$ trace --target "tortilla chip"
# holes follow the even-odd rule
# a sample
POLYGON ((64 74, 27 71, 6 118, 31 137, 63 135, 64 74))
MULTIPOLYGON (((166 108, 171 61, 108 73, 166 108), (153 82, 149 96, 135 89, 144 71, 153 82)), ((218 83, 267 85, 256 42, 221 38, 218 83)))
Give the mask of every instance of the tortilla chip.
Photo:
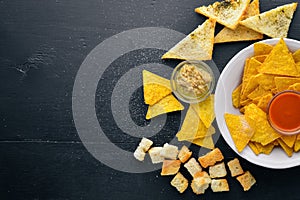
POLYGON ((300 140, 296 140, 293 148, 295 152, 298 152, 300 149, 300 140))
POLYGON ((261 73, 278 75, 285 76, 299 76, 294 60, 286 44, 283 39, 280 39, 266 59, 262 65, 261 69, 258 71, 261 73))
POLYGON ((246 87, 245 85, 244 92, 242 89, 242 93, 240 98, 241 104, 241 105, 245 105, 245 104, 241 102, 245 100, 246 100, 248 95, 252 92, 257 88, 259 84, 256 79, 256 76, 251 76, 247 82, 246 87))
POLYGON ((296 140, 296 137, 298 136, 294 135, 282 135, 280 138, 287 146, 291 148, 293 147, 296 140))
POLYGON ((190 140, 188 141, 199 146, 204 147, 210 149, 214 149, 215 147, 212 136, 208 136, 208 137, 193 139, 195 140, 190 140))
POLYGON ((265 90, 271 90, 275 88, 276 88, 274 79, 276 76, 277 75, 263 74, 258 74, 256 77, 256 81, 258 82, 260 87, 261 87, 265 90))
POLYGON ((293 153, 293 148, 288 147, 281 139, 277 139, 277 140, 279 144, 288 156, 291 157, 293 153))
POLYGON ((263 63, 267 57, 267 55, 260 55, 252 57, 259 62, 263 63))
POLYGON ((295 63, 300 62, 300 49, 299 49, 293 53, 293 58, 295 62, 295 63))
POLYGON ((191 106, 190 105, 185 116, 185 118, 182 125, 181 126, 180 131, 175 135, 177 136, 179 141, 181 141, 187 139, 195 138, 196 134, 197 134, 198 126, 197 126, 200 122, 200 121, 199 117, 198 117, 196 112, 193 110, 191 106))
POLYGON ((300 83, 300 78, 284 77, 275 77, 274 80, 276 86, 277 92, 284 91, 282 90, 287 90, 289 87, 290 86, 296 83, 300 83))
POLYGON ((169 80, 159 76, 146 70, 143 70, 143 82, 144 96, 144 100, 146 104, 153 105, 168 95, 172 92, 169 80))
POLYGON ((165 97, 155 104, 151 106, 150 104, 146 115, 146 119, 150 119, 159 115, 171 112, 183 110, 184 108, 184 107, 172 94, 165 97))
POLYGON ((225 112, 224 118, 225 116, 225 121, 227 125, 229 131, 233 140, 238 151, 239 152, 241 152, 246 146, 252 137, 255 131, 253 125, 254 123, 255 122, 243 115, 237 115, 226 113, 225 112))
POLYGON ((300 92, 300 83, 294 83, 294 84, 289 86, 288 89, 288 90, 292 90, 300 92))
POLYGON ((256 146, 260 154, 261 153, 269 155, 272 151, 275 146, 273 143, 270 143, 264 146, 259 143, 255 143, 256 146))
POLYGON ((268 54, 272 51, 273 47, 274 46, 265 43, 257 42, 259 43, 254 43, 254 47, 253 45, 254 50, 254 54, 255 58, 257 56, 264 56, 268 54))
POLYGON ((215 29, 216 21, 212 19, 207 19, 206 21, 187 36, 173 47, 166 53, 162 56, 162 59, 172 59, 193 60, 211 60, 212 58, 213 47, 214 39, 214 33, 215 29))
POLYGON ((254 104, 250 104, 245 107, 245 116, 255 121, 255 131, 253 136, 251 139, 251 141, 260 143, 265 146, 266 145, 272 142, 281 136, 281 135, 274 130, 270 125, 267 120, 267 116, 266 113, 257 106, 254 104))
POLYGON ((255 143, 250 141, 248 144, 251 150, 257 155, 261 154, 260 153, 260 152, 255 144, 255 143))
POLYGON ((239 86, 235 88, 235 89, 232 93, 232 103, 235 108, 239 108, 240 106, 240 97, 242 86, 242 84, 239 85, 239 86))
MULTIPOLYGON (((225 27, 216 35, 214 43, 222 43, 227 42, 242 41, 255 40, 262 39, 263 35, 246 27, 239 25, 233 30, 229 28, 225 27)), ((242 18, 243 19, 256 15, 260 13, 259 8, 259 0, 253 0, 248 6, 243 15, 242 18)))
POLYGON ((267 112, 267 108, 269 103, 273 96, 272 93, 269 93, 260 98, 257 104, 258 107, 265 112, 267 112))
POLYGON ((264 87, 258 86, 255 90, 250 93, 247 97, 252 100, 256 98, 257 97, 261 97, 269 93, 271 93, 263 88, 264 87))
POLYGON ((262 13, 261 14, 250 17, 240 22, 240 24, 241 24, 249 28, 258 32, 266 35, 273 38, 283 38, 287 37, 288 32, 290 24, 297 6, 297 3, 290 3, 292 4, 287 4, 262 13))
POLYGON ((205 16, 209 18, 214 19, 219 23, 231 29, 236 29, 236 28, 239 24, 239 22, 242 18, 244 13, 248 6, 250 2, 250 0, 240 0, 238 1, 228 1, 216 2, 211 5, 206 6, 202 6, 195 9, 195 13, 196 12, 205 16))
POLYGON ((214 106, 214 95, 210 95, 205 101, 200 102, 196 104, 191 104, 191 106, 198 115, 199 117, 206 127, 207 128, 209 128, 211 125, 215 117, 214 106))

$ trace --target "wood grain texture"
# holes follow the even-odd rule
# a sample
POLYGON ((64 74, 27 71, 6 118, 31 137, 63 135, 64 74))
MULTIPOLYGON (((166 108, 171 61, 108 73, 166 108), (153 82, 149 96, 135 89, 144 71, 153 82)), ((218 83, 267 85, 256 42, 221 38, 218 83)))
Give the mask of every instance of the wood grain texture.
MULTIPOLYGON (((142 174, 129 174, 109 168, 96 159, 86 150, 77 133, 72 117, 72 91, 76 74, 81 64, 90 51, 101 42, 117 33, 139 27, 164 27, 187 34, 204 21, 204 17, 193 12, 194 8, 200 5, 212 3, 214 1, 166 0, 89 0, 85 1, 75 0, 54 0, 44 1, 28 0, 24 1, 10 0, 0 0, 0 154, 0 199, 154 199, 242 199, 278 199, 282 197, 289 199, 298 199, 297 191, 300 174, 299 167, 283 170, 273 170, 260 167, 241 159, 241 164, 245 170, 250 170, 257 180, 257 184, 247 193, 243 192, 241 187, 236 180, 228 177, 231 192, 214 194, 210 190, 203 196, 195 196, 189 188, 182 196, 170 185, 171 177, 160 177, 159 171, 142 174)), ((240 42, 228 44, 219 44, 215 46, 213 58, 219 69, 223 69, 228 61, 239 51, 252 42, 240 42)), ((108 138, 122 149, 133 151, 138 142, 137 138, 118 133, 110 119, 103 116, 108 138)), ((170 121, 163 135, 154 137, 156 144, 162 144, 173 138, 178 124, 178 113, 169 115, 170 121)), ((140 101, 132 101, 132 117, 139 125, 147 123, 139 118, 146 111, 140 101), (136 105, 142 106, 140 110, 133 110, 136 105)), ((295 14, 288 37, 300 40, 300 13, 298 8, 295 14)), ((216 145, 223 151, 227 161, 237 156, 226 144, 221 137, 216 145)), ((261 1, 261 12, 292 1, 261 1)), ((120 59, 118 65, 135 62, 134 58, 120 59)), ((141 99, 141 89, 133 99, 141 99)), ((149 58, 157 54, 146 54, 149 58)), ((187 177, 189 173, 182 171, 187 177)), ((102 108, 99 103, 96 108, 102 108)), ((198 147, 192 147, 196 152, 198 147)))

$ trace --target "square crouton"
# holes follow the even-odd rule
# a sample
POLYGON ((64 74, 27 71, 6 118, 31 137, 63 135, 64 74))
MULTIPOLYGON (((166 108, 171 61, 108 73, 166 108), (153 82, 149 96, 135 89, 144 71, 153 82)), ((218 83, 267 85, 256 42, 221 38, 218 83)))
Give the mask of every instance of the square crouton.
POLYGON ((172 178, 171 185, 173 186, 181 193, 182 193, 187 189, 188 185, 188 181, 179 171, 173 179, 172 178))
POLYGON ((164 160, 163 163, 161 174, 161 176, 172 175, 176 174, 179 170, 180 169, 181 161, 179 160, 164 160))
POLYGON ((179 152, 178 157, 181 162, 184 163, 192 156, 192 152, 184 145, 179 152))
POLYGON ((144 161, 144 159, 146 154, 143 149, 142 147, 138 146, 133 155, 134 155, 135 158, 140 161, 144 161))
POLYGON ((226 179, 212 179, 211 184, 211 188, 213 192, 220 192, 229 191, 229 187, 228 183, 226 179))
POLYGON ((165 158, 169 158, 170 159, 175 160, 177 159, 178 151, 178 147, 173 145, 170 145, 168 143, 164 144, 164 145, 161 151, 160 150, 160 155, 165 158))
POLYGON ((208 188, 210 183, 211 183, 211 179, 208 174, 204 171, 197 173, 192 181, 191 186, 192 189, 195 194, 204 194, 206 189, 208 188))
POLYGON ((161 156, 160 153, 162 149, 162 147, 152 147, 148 152, 152 162, 154 164, 160 163, 164 161, 164 157, 161 156))
POLYGON ((201 172, 202 170, 201 166, 200 165, 196 160, 195 158, 191 158, 188 162, 184 164, 184 166, 188 171, 191 175, 191 176, 195 177, 194 176, 197 172, 201 172))
POLYGON ((249 171, 247 171, 242 175, 241 175, 236 178, 240 183, 242 186, 244 190, 244 191, 248 191, 256 182, 255 178, 252 175, 249 171))
POLYGON ((233 177, 243 174, 244 172, 242 168, 238 159, 236 158, 232 160, 227 163, 228 166, 232 177, 233 177))
POLYGON ((212 166, 215 165, 216 162, 221 161, 225 158, 224 157, 222 153, 219 149, 220 148, 216 148, 214 149, 206 154, 206 155, 199 157, 198 160, 200 163, 202 167, 207 168, 208 166, 212 166))
POLYGON ((228 174, 227 173, 224 162, 222 162, 222 163, 214 165, 215 166, 210 166, 209 169, 209 173, 211 178, 219 178, 224 177, 228 174))
POLYGON ((144 150, 142 151, 147 152, 149 150, 153 143, 154 142, 149 139, 143 137, 139 144, 139 146, 144 150))

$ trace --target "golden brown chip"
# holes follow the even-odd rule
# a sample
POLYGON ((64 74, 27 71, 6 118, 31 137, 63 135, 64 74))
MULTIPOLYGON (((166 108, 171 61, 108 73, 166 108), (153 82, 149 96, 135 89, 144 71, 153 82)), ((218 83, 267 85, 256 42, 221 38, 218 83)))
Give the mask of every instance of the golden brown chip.
POLYGON ((246 147, 246 146, 252 137, 255 131, 254 126, 255 126, 253 120, 243 115, 235 115, 233 114, 225 113, 224 118, 225 116, 225 121, 232 138, 239 153, 240 152, 246 147))
POLYGON ((184 108, 184 106, 171 94, 160 100, 160 101, 153 105, 148 107, 148 110, 146 115, 146 119, 150 119, 159 115, 171 112, 183 110, 184 108))
POLYGON ((143 83, 144 95, 144 99, 146 104, 153 105, 159 101, 163 98, 172 93, 171 89, 170 82, 169 80, 159 76, 146 70, 143 70, 143 83))
POLYGON ((263 63, 267 57, 267 55, 259 55, 252 57, 259 62, 263 63))
POLYGON ((265 43, 257 42, 259 43, 254 43, 254 56, 259 56, 263 55, 264 56, 268 54, 272 51, 273 47, 274 46, 265 43))
POLYGON ((260 154, 261 153, 269 155, 272 151, 275 145, 273 144, 275 143, 270 142, 272 143, 270 143, 266 145, 265 146, 259 143, 254 143, 256 146, 260 154))
POLYGON ((294 146, 293 150, 294 148, 294 152, 298 152, 300 149, 300 140, 296 140, 294 146))
POLYGON ((298 136, 294 135, 282 135, 280 139, 289 147, 291 148, 293 147, 296 140, 296 137, 298 136))
POLYGON ((200 102, 196 104, 191 104, 191 106, 198 115, 201 120, 208 129, 211 125, 215 117, 214 106, 214 95, 210 95, 205 101, 200 102))
POLYGON ((299 76, 299 74, 295 63, 292 55, 283 39, 281 38, 277 44, 274 47, 262 65, 261 69, 258 71, 261 73, 278 75, 285 76, 290 76, 295 77, 299 76))

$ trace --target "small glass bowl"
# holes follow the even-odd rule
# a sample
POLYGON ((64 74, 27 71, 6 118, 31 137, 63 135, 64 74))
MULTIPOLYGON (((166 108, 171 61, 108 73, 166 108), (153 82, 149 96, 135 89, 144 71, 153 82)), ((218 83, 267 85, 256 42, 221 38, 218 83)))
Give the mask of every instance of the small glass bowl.
POLYGON ((300 133, 300 127, 297 127, 290 130, 288 129, 284 129, 279 127, 276 123, 272 121, 272 116, 271 118, 270 114, 272 107, 273 102, 278 98, 280 98, 282 95, 290 93, 290 94, 298 96, 296 95, 299 95, 300 97, 300 92, 295 91, 291 90, 286 90, 281 92, 280 92, 275 95, 270 101, 267 108, 267 118, 270 125, 274 130, 281 134, 286 135, 292 135, 300 133))
POLYGON ((203 101, 211 94, 214 89, 215 85, 215 77, 213 72, 209 65, 202 61, 195 61, 191 60, 193 61, 184 61, 180 63, 175 67, 171 76, 170 83, 171 81, 171 88, 176 97, 182 101, 188 103, 197 103, 203 101), (183 88, 180 84, 180 75, 181 77, 180 71, 186 64, 195 66, 195 70, 196 68, 200 73, 204 71, 205 72, 210 75, 211 79, 211 80, 207 85, 206 83, 207 88, 205 92, 200 95, 196 95, 195 93, 191 92, 185 92, 183 88))

